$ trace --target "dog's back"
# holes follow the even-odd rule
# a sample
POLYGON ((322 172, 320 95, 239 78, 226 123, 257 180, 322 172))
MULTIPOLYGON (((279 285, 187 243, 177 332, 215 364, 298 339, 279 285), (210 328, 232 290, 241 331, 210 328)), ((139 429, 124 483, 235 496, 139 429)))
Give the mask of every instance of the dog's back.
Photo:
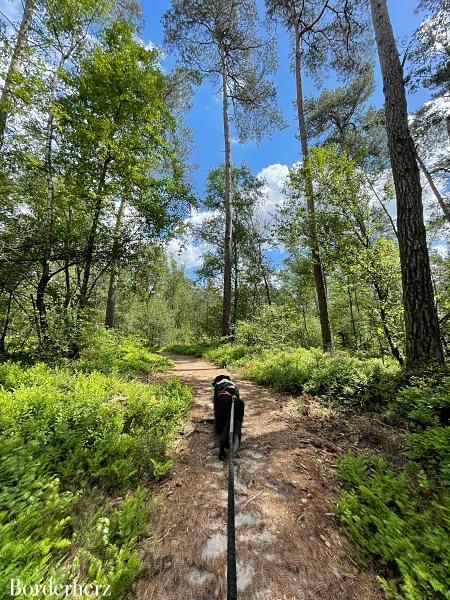
POLYGON ((212 383, 214 386, 214 417, 215 429, 220 441, 220 449, 219 458, 223 459, 225 455, 225 449, 229 444, 229 433, 232 401, 234 397, 234 439, 233 448, 236 451, 240 443, 241 437, 242 424, 244 416, 244 403, 240 398, 239 391, 237 387, 228 376, 222 376, 215 377, 215 379, 212 383))

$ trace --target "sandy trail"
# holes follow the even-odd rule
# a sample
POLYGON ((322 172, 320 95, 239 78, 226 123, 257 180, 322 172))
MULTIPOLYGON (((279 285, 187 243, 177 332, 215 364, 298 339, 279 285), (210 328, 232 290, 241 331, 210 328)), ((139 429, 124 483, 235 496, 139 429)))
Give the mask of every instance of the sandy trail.
MULTIPOLYGON (((348 556, 348 542, 330 514, 338 494, 338 484, 333 467, 337 449, 319 439, 309 424, 309 418, 298 411, 298 400, 235 377, 246 406, 242 445, 236 460, 236 533, 239 598, 249 600, 357 599, 368 600, 383 598, 373 573, 357 568, 348 556)), ((218 461, 218 447, 213 448, 212 401, 211 378, 228 370, 215 368, 203 359, 170 355, 176 365, 176 374, 194 390, 196 401, 190 417, 173 448, 174 469, 160 491, 168 496, 152 513, 148 536, 142 544, 143 569, 129 596, 143 600, 204 600, 226 598, 226 532, 227 464, 218 461)))

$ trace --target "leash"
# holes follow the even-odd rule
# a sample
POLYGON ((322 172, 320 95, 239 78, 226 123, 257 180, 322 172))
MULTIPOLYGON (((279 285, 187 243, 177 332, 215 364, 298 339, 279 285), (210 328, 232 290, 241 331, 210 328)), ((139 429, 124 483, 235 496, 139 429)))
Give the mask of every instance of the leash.
POLYGON ((235 508, 234 485, 234 464, 233 460, 234 456, 234 408, 235 395, 232 398, 229 434, 229 462, 228 491, 228 509, 227 532, 227 600, 237 600, 237 586, 236 563, 235 532, 235 508))

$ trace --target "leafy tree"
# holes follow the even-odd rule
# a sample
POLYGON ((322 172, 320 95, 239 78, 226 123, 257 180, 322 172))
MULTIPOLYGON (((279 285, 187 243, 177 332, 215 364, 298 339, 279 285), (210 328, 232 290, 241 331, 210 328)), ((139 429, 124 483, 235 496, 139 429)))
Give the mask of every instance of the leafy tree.
MULTIPOLYGON (((316 196, 318 234, 323 253, 324 260, 329 270, 336 270, 337 265, 344 275, 348 285, 364 282, 371 287, 374 297, 374 304, 378 313, 377 319, 393 356, 403 365, 403 360, 396 341, 400 331, 398 327, 399 287, 400 282, 399 275, 398 255, 394 243, 383 235, 385 226, 382 212, 374 207, 362 173, 346 155, 338 150, 336 145, 322 148, 313 148, 310 153, 308 171, 304 166, 292 168, 290 175, 290 183, 293 191, 286 211, 291 212, 292 208, 300 218, 300 228, 305 220, 302 205, 297 202, 304 197, 305 188, 308 184, 308 177, 312 178, 316 196)), ((357 338, 351 295, 349 298, 349 308, 354 336, 357 338)))
MULTIPOLYGON (((237 320, 250 317, 263 302, 271 303, 271 268, 263 251, 268 242, 268 236, 264 231, 264 227, 258 221, 256 213, 258 206, 264 199, 263 188, 265 183, 253 176, 246 166, 232 167, 232 185, 234 192, 232 198, 232 226, 233 230, 232 261, 232 309, 231 322, 234 331, 237 320)), ((211 248, 205 256, 203 264, 198 273, 201 277, 212 280, 223 274, 224 262, 224 248, 222 234, 222 216, 224 212, 223 199, 225 183, 225 170, 223 165, 210 170, 208 174, 204 204, 211 212, 210 217, 193 229, 196 236, 211 248)))
MULTIPOLYGON (((331 52, 340 46, 342 51, 346 45, 348 50, 353 41, 351 29, 359 29, 354 18, 354 12, 349 2, 338 0, 265 0, 269 17, 279 21, 291 33, 293 42, 294 69, 296 85, 296 105, 303 163, 308 164, 308 130, 304 105, 303 80, 305 67, 316 74, 325 60, 332 54, 335 66, 344 67, 349 62, 345 57, 346 53, 331 52)), ((332 349, 333 344, 326 290, 315 220, 315 210, 314 193, 311 181, 306 190, 309 228, 309 244, 311 251, 322 334, 322 342, 325 350, 332 349)))
POLYGON ((223 306, 222 335, 229 336, 232 308, 232 253, 233 249, 232 216, 232 169, 230 135, 230 120, 234 123, 241 141, 253 138, 259 139, 274 127, 280 125, 280 119, 275 108, 275 87, 266 77, 274 70, 275 63, 270 40, 261 39, 258 29, 258 13, 255 0, 172 0, 171 9, 165 13, 163 20, 168 48, 177 48, 183 63, 200 82, 206 77, 219 86, 222 96, 222 106, 225 158, 225 182, 223 199, 225 218, 223 286, 223 306))

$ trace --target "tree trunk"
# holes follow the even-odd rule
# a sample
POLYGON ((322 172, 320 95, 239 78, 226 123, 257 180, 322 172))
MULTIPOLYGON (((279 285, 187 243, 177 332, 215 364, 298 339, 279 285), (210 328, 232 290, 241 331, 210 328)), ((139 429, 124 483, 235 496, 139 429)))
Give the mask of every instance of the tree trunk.
POLYGON ((113 243, 111 259, 111 264, 109 284, 106 309, 105 322, 105 327, 110 328, 114 327, 115 308, 116 304, 117 274, 117 265, 119 257, 120 247, 120 233, 122 224, 122 220, 126 204, 125 196, 123 197, 120 203, 116 219, 113 237, 113 243))
POLYGON ((48 325, 45 301, 45 294, 47 286, 52 276, 50 269, 50 262, 53 244, 54 210, 53 155, 52 157, 53 144, 54 127, 53 104, 55 100, 59 73, 59 69, 63 67, 65 58, 61 56, 60 62, 53 74, 51 85, 49 104, 49 110, 46 129, 46 140, 44 154, 44 167, 47 186, 46 203, 46 208, 43 226, 44 236, 44 244, 42 258, 42 266, 41 275, 37 286, 36 299, 36 308, 38 312, 38 321, 40 332, 40 341, 47 347, 49 342, 48 333, 48 325))
POLYGON ((84 254, 84 264, 83 275, 80 292, 79 303, 79 308, 85 308, 88 301, 88 293, 89 283, 95 245, 95 240, 100 219, 101 210, 103 205, 103 194, 108 166, 112 159, 108 156, 104 160, 97 188, 97 195, 91 227, 85 249, 84 254))
POLYGON ((353 304, 353 303, 349 278, 347 278, 347 289, 349 301, 349 306, 351 321, 352 328, 355 340, 355 345, 357 348, 358 344, 358 339, 357 332, 354 315, 353 304))
POLYGON ((20 69, 23 56, 25 50, 28 42, 28 36, 32 20, 34 5, 33 0, 25 0, 24 9, 21 22, 16 41, 1 95, 0 102, 0 150, 3 146, 9 110, 7 104, 12 95, 12 86, 14 75, 20 69))
MULTIPOLYGON (((315 206, 313 188, 310 176, 307 182, 306 196, 309 226, 309 234, 313 266, 315 284, 317 296, 322 337, 322 343, 325 351, 329 351, 333 349, 333 343, 331 327, 329 316, 326 290, 322 267, 315 220, 315 206)), ((305 114, 304 111, 302 82, 301 61, 301 38, 298 27, 295 33, 295 65, 296 87, 298 121, 300 136, 303 161, 304 166, 307 167, 308 161, 308 145, 305 114)))
POLYGON ((234 273, 234 285, 233 304, 231 321, 233 329, 235 328, 237 320, 238 309, 239 295, 239 281, 238 258, 238 253, 236 241, 235 236, 232 241, 233 245, 233 251, 234 273))
POLYGON ((225 180, 224 199, 225 221, 224 252, 224 269, 223 294, 222 336, 226 337, 230 335, 230 323, 232 299, 232 219, 231 196, 232 192, 231 187, 231 161, 230 138, 228 110, 227 79, 227 66, 225 52, 222 50, 223 110, 223 122, 224 136, 225 158, 225 180))
POLYGON ((444 360, 439 328, 438 317, 433 295, 430 266, 423 215, 422 194, 419 171, 416 160, 414 143, 408 127, 408 115, 403 72, 385 0, 371 0, 372 17, 383 79, 385 102, 385 111, 389 150, 397 200, 397 224, 403 288, 403 300, 406 330, 406 354, 408 362, 413 364, 429 360, 437 360, 440 364, 444 360))
POLYGON ((392 337, 387 320, 387 316, 385 306, 386 298, 386 294, 383 293, 380 287, 377 282, 374 282, 373 285, 378 298, 379 304, 379 313, 382 326, 385 336, 392 354, 395 359, 399 362, 400 366, 404 365, 404 361, 401 355, 392 338, 392 337))
POLYGON ((265 288, 268 305, 271 306, 272 303, 269 283, 267 277, 266 271, 264 265, 263 256, 263 252, 261 246, 261 244, 258 240, 259 259, 261 272, 263 277, 264 286, 265 288))
POLYGON ((10 291, 7 304, 6 314, 2 326, 0 334, 0 356, 6 355, 6 338, 9 326, 11 309, 13 294, 14 293, 10 291))
POLYGON ((430 173, 425 164, 418 153, 416 148, 416 156, 419 166, 428 182, 441 208, 446 219, 450 224, 450 209, 445 203, 444 199, 436 186, 430 173))

